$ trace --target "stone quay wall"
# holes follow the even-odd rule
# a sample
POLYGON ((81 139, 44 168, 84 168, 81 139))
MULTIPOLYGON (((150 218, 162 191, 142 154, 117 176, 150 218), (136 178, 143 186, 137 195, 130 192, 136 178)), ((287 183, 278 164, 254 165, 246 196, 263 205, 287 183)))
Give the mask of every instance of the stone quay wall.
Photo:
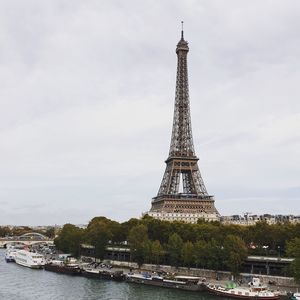
MULTIPOLYGON (((216 271, 204 269, 179 267, 178 268, 166 265, 143 264, 140 269, 141 270, 153 272, 160 272, 175 273, 179 275, 194 276, 205 278, 214 283, 231 280, 232 276, 230 272, 222 271, 216 271)), ((294 278, 290 277, 286 277, 274 276, 255 274, 241 273, 238 279, 245 283, 249 282, 251 277, 258 277, 263 284, 267 284, 272 283, 273 289, 278 289, 295 292, 299 289, 300 291, 300 285, 295 282, 294 278)), ((108 262, 117 267, 127 268, 134 269, 139 269, 137 263, 132 262, 112 261, 108 262)))

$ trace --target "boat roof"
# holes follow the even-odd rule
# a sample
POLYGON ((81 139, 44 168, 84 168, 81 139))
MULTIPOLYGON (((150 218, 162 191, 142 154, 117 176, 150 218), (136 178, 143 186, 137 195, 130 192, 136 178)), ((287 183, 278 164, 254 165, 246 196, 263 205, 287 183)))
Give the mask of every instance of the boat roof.
POLYGON ((187 276, 179 275, 174 277, 177 279, 186 279, 189 280, 187 279, 194 280, 199 280, 202 278, 193 276, 187 276))

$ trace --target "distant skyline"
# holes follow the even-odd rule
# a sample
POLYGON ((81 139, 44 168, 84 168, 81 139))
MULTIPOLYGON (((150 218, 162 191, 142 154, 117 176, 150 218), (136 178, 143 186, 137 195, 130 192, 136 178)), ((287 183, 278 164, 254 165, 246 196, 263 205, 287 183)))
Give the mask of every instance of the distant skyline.
POLYGON ((190 51, 188 57, 191 115, 195 149, 204 182, 209 193, 215 195, 215 204, 221 215, 241 214, 246 211, 255 214, 300 214, 300 32, 300 1, 256 0, 249 2, 235 0, 171 1, 75 1, 0 0, 0 104, 0 224, 23 225, 86 224, 92 217, 102 215, 120 222, 140 215, 151 208, 151 198, 156 196, 163 174, 170 144, 175 92, 176 64, 176 44, 180 38, 181 20, 184 20, 185 39, 189 42, 190 51))

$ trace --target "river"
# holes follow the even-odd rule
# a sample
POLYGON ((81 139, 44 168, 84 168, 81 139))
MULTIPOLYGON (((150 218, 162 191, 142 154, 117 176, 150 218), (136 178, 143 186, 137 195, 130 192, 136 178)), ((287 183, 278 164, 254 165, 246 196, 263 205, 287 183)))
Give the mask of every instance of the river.
POLYGON ((205 293, 188 292, 184 291, 140 285, 131 283, 100 280, 59 274, 43 270, 34 270, 20 266, 14 263, 6 263, 4 257, 5 253, 5 249, 0 249, 0 300, 54 300, 79 300, 83 299, 90 300, 102 299, 109 300, 185 300, 214 300, 219 299, 205 293))

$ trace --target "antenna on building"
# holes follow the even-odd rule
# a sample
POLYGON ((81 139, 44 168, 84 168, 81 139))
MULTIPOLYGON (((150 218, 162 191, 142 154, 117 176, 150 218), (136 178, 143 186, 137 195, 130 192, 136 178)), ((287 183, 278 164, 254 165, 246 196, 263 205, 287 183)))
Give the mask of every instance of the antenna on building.
POLYGON ((183 29, 184 31, 183 27, 184 29, 183 23, 184 25, 184 21, 181 21, 181 37, 182 41, 184 38, 183 34, 184 32, 183 29))

